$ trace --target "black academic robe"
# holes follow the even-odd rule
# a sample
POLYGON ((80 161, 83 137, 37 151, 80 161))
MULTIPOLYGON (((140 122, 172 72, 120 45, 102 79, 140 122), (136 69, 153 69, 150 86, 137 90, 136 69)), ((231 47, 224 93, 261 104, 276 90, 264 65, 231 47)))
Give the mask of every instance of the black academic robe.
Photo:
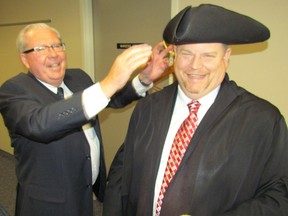
MULTIPOLYGON (((64 82, 74 94, 70 99, 62 100, 38 81, 32 74, 21 73, 4 83, 0 89, 0 110, 9 133, 16 160, 16 172, 18 183, 17 191, 16 216, 93 216, 93 190, 100 201, 102 201, 106 184, 106 174, 103 147, 98 118, 87 121, 82 105, 82 91, 93 84, 91 78, 83 71, 79 69, 67 69, 64 82), (89 122, 93 126, 100 141, 100 169, 96 183, 92 186, 92 180, 90 148, 81 126, 89 122)), ((112 97, 108 107, 119 108, 126 105, 132 101, 139 98, 130 82, 122 90, 112 97)), ((96 96, 90 100, 97 100, 96 96)))
MULTIPOLYGON (((178 216, 184 214, 196 216, 288 216, 288 139, 287 126, 283 117, 275 106, 239 87, 226 76, 215 101, 202 120, 195 133, 180 165, 165 194, 161 212, 161 216, 178 216)), ((152 215, 154 188, 162 151, 172 114, 177 93, 177 82, 159 92, 152 94, 138 103, 132 115, 123 149, 116 155, 110 171, 104 203, 104 216, 122 215, 127 216, 145 216, 152 215)))

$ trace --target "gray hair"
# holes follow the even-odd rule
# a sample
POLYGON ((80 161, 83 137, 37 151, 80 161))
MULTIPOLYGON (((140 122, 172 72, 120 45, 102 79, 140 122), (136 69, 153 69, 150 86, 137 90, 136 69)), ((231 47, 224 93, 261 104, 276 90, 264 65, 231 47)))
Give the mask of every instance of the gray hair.
POLYGON ((31 24, 26 26, 20 31, 16 40, 16 46, 17 50, 21 53, 25 51, 27 47, 28 42, 26 38, 26 34, 30 31, 36 29, 48 29, 52 31, 56 34, 60 41, 61 43, 61 36, 59 32, 59 31, 52 27, 44 23, 34 23, 36 24, 31 24))

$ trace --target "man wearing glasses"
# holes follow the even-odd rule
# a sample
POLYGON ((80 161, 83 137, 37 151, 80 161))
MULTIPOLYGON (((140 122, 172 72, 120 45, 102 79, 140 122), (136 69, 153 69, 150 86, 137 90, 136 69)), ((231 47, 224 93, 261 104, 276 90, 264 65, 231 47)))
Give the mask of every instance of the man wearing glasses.
POLYGON ((144 44, 131 47, 117 57, 106 77, 95 85, 88 75, 80 69, 66 69, 66 60, 65 45, 62 41, 58 31, 45 24, 33 24, 25 27, 19 34, 17 40, 17 45, 22 63, 27 67, 29 73, 21 73, 7 81, 0 87, 0 110, 10 135, 16 161, 16 173, 18 181, 17 189, 16 216, 93 216, 93 191, 99 200, 103 200, 106 181, 106 175, 102 142, 97 114, 106 107, 118 108, 123 107, 131 102, 140 98, 152 85, 153 80, 158 79, 168 65, 164 57, 168 53, 169 49, 162 50, 162 44, 158 44, 153 51, 149 45, 144 44), (133 72, 142 67, 141 73, 130 82, 126 83, 133 72))

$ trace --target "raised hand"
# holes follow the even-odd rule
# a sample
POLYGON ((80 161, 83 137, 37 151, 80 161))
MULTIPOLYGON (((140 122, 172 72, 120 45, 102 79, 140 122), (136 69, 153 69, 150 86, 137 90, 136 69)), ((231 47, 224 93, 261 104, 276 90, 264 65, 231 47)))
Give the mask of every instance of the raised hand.
POLYGON ((126 84, 133 72, 137 70, 141 70, 141 68, 145 68, 152 54, 152 47, 146 44, 142 44, 140 45, 136 45, 131 47, 127 49, 118 56, 115 60, 109 72, 105 78, 101 82, 100 80, 100 85, 105 95, 109 98, 117 91, 122 88, 126 84))
POLYGON ((166 71, 169 66, 169 64, 168 53, 174 48, 171 46, 167 46, 169 47, 165 48, 163 42, 159 42, 155 47, 153 50, 151 59, 150 60, 145 68, 143 68, 139 75, 139 79, 140 79, 142 83, 144 83, 148 85, 153 82, 160 78, 162 74, 166 71))

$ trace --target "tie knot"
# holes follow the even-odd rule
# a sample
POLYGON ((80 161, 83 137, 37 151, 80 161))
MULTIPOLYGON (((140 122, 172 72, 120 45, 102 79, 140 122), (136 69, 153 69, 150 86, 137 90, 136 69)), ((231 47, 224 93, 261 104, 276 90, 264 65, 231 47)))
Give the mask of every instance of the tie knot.
POLYGON ((196 114, 197 113, 199 108, 201 104, 197 101, 193 101, 188 104, 189 111, 191 114, 191 112, 196 114))
POLYGON ((64 92, 62 87, 58 87, 57 90, 57 94, 60 98, 64 99, 64 92))

